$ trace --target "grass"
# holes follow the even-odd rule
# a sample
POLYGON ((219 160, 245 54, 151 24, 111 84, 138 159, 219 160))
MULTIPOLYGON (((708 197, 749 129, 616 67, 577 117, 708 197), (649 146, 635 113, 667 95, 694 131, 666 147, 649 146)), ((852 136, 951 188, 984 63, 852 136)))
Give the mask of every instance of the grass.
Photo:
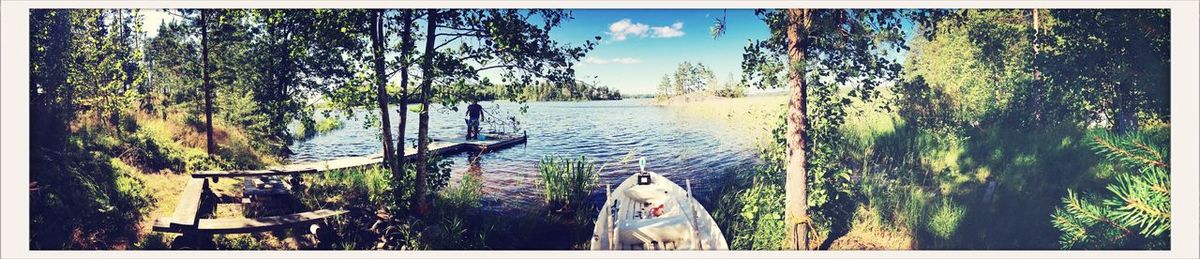
MULTIPOLYGON (((816 220, 815 242, 825 249, 1056 249, 1057 233, 1047 219, 1067 189, 1080 187, 1097 188, 1112 175, 1083 144, 1084 130, 1065 126, 1028 130, 1017 130, 1001 123, 983 124, 951 132, 922 128, 908 123, 895 113, 862 108, 867 104, 855 103, 838 133, 846 139, 833 150, 839 157, 837 170, 851 170, 852 206, 844 213, 816 220), (831 231, 838 224, 849 225, 844 231, 831 231)), ((712 212, 730 240, 732 249, 778 249, 772 238, 782 230, 774 224, 775 216, 763 212, 782 205, 781 194, 764 191, 771 183, 760 182, 754 175, 771 174, 771 170, 760 169, 737 171, 740 176, 722 191, 712 212)), ((760 131, 746 131, 759 135, 759 140, 770 140, 770 129, 780 124, 785 100, 782 96, 759 97, 711 100, 666 106, 684 115, 708 119, 718 119, 750 129, 761 127, 760 131)))
MULTIPOLYGON (((418 216, 409 210, 408 205, 413 198, 409 184, 414 170, 408 167, 406 178, 398 182, 391 179, 390 171, 379 167, 370 167, 329 171, 320 175, 306 176, 307 188, 295 196, 302 209, 342 209, 350 212, 327 221, 338 237, 327 246, 303 243, 305 235, 294 233, 276 233, 256 234, 252 237, 232 236, 216 240, 217 246, 235 249, 277 249, 318 248, 357 250, 370 249, 405 250, 518 249, 586 249, 598 208, 593 204, 583 203, 584 198, 594 187, 597 170, 586 158, 574 159, 554 159, 553 165, 543 165, 558 177, 554 184, 565 199, 576 200, 568 210, 559 210, 550 217, 540 210, 511 214, 501 214, 485 211, 482 205, 483 185, 481 174, 467 173, 455 184, 432 184, 431 209, 428 215, 418 216), (404 194, 397 201, 392 194, 398 187, 404 194)), ((431 163, 433 172, 448 174, 447 164, 435 159, 431 163)))
POLYGON ((885 119, 863 120, 854 123, 873 122, 866 125, 849 123, 848 129, 871 129, 850 131, 865 144, 855 151, 868 155, 852 159, 847 164, 861 165, 860 173, 864 180, 857 185, 863 190, 862 203, 879 212, 876 216, 881 224, 898 224, 904 228, 891 230, 910 235, 915 242, 914 249, 1054 249, 1056 234, 1044 218, 1051 212, 1067 186, 1092 186, 1102 171, 1096 167, 1097 159, 1079 143, 1083 131, 1067 127, 1018 132, 1000 124, 971 128, 956 134, 916 128, 896 118, 888 126, 885 119))
POLYGON ((309 187, 299 195, 302 202, 313 208, 335 208, 349 206, 367 206, 378 207, 391 202, 391 171, 378 167, 369 167, 340 170, 332 170, 315 177, 306 177, 309 187))
MULTIPOLYGON (((215 168, 257 168, 262 165, 277 163, 275 158, 252 148, 246 135, 239 130, 227 128, 220 122, 214 123, 218 149, 216 158, 209 158, 204 149, 204 135, 195 122, 176 112, 160 116, 133 110, 128 110, 104 120, 85 115, 72 124, 63 148, 41 158, 46 161, 32 161, 31 180, 35 184, 31 191, 31 247, 38 249, 165 249, 176 235, 151 232, 151 227, 155 218, 170 215, 191 171, 215 168)), ((219 190, 234 189, 235 181, 224 181, 213 187, 219 190)))
POLYGON ((209 160, 207 153, 203 149, 186 146, 175 139, 177 130, 173 130, 168 127, 168 121, 156 119, 150 119, 142 122, 137 131, 132 134, 127 142, 131 144, 131 149, 127 152, 131 152, 133 160, 142 166, 145 171, 156 172, 167 170, 171 172, 188 172, 207 169, 213 161, 209 160))
POLYGON ((597 187, 599 169, 583 155, 577 159, 549 156, 543 158, 538 165, 538 171, 540 178, 540 185, 543 189, 545 199, 548 209, 554 212, 571 212, 582 205, 585 198, 597 187))
POLYGON ((1101 172, 1096 166, 1097 159, 1078 143, 1083 131, 1067 128, 1054 128, 1030 132, 1016 132, 1001 125, 969 130, 957 136, 935 133, 898 124, 896 128, 874 137, 876 143, 867 147, 873 155, 861 163, 872 165, 862 172, 877 180, 863 182, 864 189, 873 188, 883 191, 866 193, 865 201, 879 209, 903 212, 880 215, 882 221, 906 221, 908 230, 918 242, 918 249, 1054 249, 1055 233, 1044 218, 1050 213, 1067 187, 1093 185, 1101 172), (897 189, 906 189, 914 195, 892 195, 897 189), (904 207, 890 207, 886 204, 908 204, 904 207))
MULTIPOLYGON (((320 177, 308 177, 309 188, 297 197, 305 209, 345 209, 351 212, 329 221, 339 238, 330 248, 335 249, 443 250, 482 249, 565 249, 582 247, 591 234, 591 222, 595 217, 594 208, 580 209, 563 217, 547 217, 544 213, 535 211, 513 214, 497 214, 482 210, 483 184, 479 174, 466 174, 457 182, 432 194, 430 214, 423 217, 410 213, 406 207, 396 205, 410 202, 411 196, 406 196, 398 203, 390 197, 392 184, 389 171, 378 167, 359 168, 327 172, 320 177)), ((218 245, 225 243, 231 245, 243 244, 247 247, 260 247, 281 248, 273 245, 252 245, 239 240, 218 241, 218 245)), ((263 235, 254 237, 265 241, 274 237, 263 235)))
POLYGON ((746 132, 747 136, 757 137, 761 141, 765 141, 783 113, 786 102, 786 95, 760 95, 738 98, 722 98, 710 99, 692 102, 673 102, 665 106, 681 116, 729 124, 735 131, 746 132))

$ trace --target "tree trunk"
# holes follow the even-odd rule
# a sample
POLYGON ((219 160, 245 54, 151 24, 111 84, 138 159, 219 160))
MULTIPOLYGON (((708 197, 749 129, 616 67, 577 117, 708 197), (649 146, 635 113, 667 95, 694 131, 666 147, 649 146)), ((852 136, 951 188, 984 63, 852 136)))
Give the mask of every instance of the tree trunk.
POLYGON ((1041 125, 1043 121, 1042 101, 1043 85, 1039 66, 1040 46, 1041 30, 1040 11, 1037 9, 1032 9, 1032 22, 1034 34, 1032 41, 1033 55, 1032 59, 1033 85, 1033 90, 1030 94, 1034 113, 1034 121, 1037 125, 1041 125))
POLYGON ((200 23, 202 56, 202 87, 204 91, 206 126, 207 148, 207 154, 212 158, 215 154, 216 146, 214 138, 212 119, 213 100, 214 96, 211 83, 209 61, 208 26, 208 16, 209 14, 207 10, 200 10, 200 23))
POLYGON ((1119 134, 1124 134, 1132 131, 1136 131, 1137 127, 1137 119, 1134 110, 1135 105, 1129 103, 1130 102, 1128 82, 1115 82, 1116 97, 1116 103, 1113 105, 1116 110, 1113 128, 1113 131, 1119 134))
MULTIPOLYGON (((401 95, 398 113, 400 118, 395 148, 396 152, 396 167, 400 170, 393 170, 393 178, 397 180, 403 179, 405 172, 404 166, 405 148, 405 136, 407 121, 407 107, 409 75, 410 60, 413 44, 412 29, 413 17, 413 10, 409 9, 404 9, 401 14, 403 32, 401 36, 401 68, 400 89, 401 95)), ((404 191, 400 188, 394 188, 394 195, 397 202, 401 201, 404 191)))
POLYGON ((372 43, 372 51, 375 74, 376 96, 381 118, 381 123, 383 151, 384 158, 383 162, 384 166, 392 169, 394 175, 399 170, 394 167, 394 154, 391 144, 392 140, 388 107, 388 102, 386 86, 387 82, 387 77, 384 59, 384 48, 383 46, 386 41, 386 35, 383 29, 383 10, 379 9, 371 10, 371 31, 370 36, 372 43))
POLYGON ((425 48, 421 65, 422 69, 423 80, 421 86, 421 93, 420 100, 422 103, 419 119, 417 157, 415 187, 414 195, 416 196, 417 209, 417 213, 422 216, 426 215, 427 207, 425 194, 428 159, 428 127, 430 103, 430 95, 432 81, 434 76, 433 65, 434 45, 436 41, 436 29, 438 21, 438 12, 434 9, 429 9, 427 17, 427 27, 425 43, 425 48))
POLYGON ((804 79, 805 67, 805 58, 808 42, 809 15, 811 10, 805 9, 788 9, 787 14, 788 23, 787 34, 787 53, 790 64, 789 79, 789 101, 787 115, 787 129, 786 133, 787 151, 785 193, 785 223, 787 234, 785 238, 784 249, 791 250, 808 250, 808 243, 807 182, 806 161, 807 121, 806 95, 807 86, 804 79))

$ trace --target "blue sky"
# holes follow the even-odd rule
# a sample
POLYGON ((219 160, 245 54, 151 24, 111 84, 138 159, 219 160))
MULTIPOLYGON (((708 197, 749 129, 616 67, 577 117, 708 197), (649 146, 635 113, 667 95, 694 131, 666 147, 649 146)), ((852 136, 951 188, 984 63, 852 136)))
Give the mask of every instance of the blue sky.
POLYGON ((729 73, 740 76, 743 49, 750 39, 766 39, 769 35, 766 25, 749 9, 728 9, 727 33, 716 39, 712 39, 709 29, 715 18, 722 17, 725 11, 720 9, 706 10, 689 9, 681 10, 656 10, 638 9, 634 10, 606 9, 602 10, 573 10, 573 18, 550 34, 556 41, 578 43, 600 35, 603 39, 576 68, 578 78, 585 81, 595 81, 628 94, 644 94, 653 93, 664 74, 673 72, 678 64, 685 61, 700 62, 711 68, 719 80, 725 80, 729 73))
MULTIPOLYGON (((766 39, 769 33, 764 23, 754 14, 752 9, 727 9, 727 33, 716 40, 712 38, 709 29, 715 18, 722 17, 726 11, 721 9, 678 9, 666 10, 644 9, 572 9, 573 18, 551 31, 551 37, 561 43, 580 44, 597 36, 604 38, 576 68, 578 79, 590 82, 594 81, 627 94, 652 94, 664 74, 673 72, 677 65, 683 61, 700 62, 711 68, 719 80, 725 81, 729 73, 740 77, 741 54, 749 39, 766 39)), ((154 38, 160 23, 173 21, 177 18, 156 10, 143 10, 145 28, 148 35, 154 38)))
MULTIPOLYGON (((685 61, 702 63, 712 69, 719 82, 725 82, 731 74, 736 78, 741 76, 742 49, 752 40, 762 40, 770 36, 765 24, 749 9, 573 9, 573 17, 551 31, 551 37, 558 42, 577 45, 601 35, 602 41, 575 67, 578 80, 598 83, 626 94, 653 94, 663 75, 674 72, 678 64, 685 61), (727 29, 725 34, 715 40, 711 35, 709 29, 717 17, 727 17, 727 29)), ((149 37, 154 37, 160 24, 178 19, 159 10, 143 9, 144 27, 149 37)), ((910 20, 901 24, 911 40, 913 25, 910 20)), ((889 56, 902 61, 905 53, 892 52, 889 56)), ((488 77, 498 76, 498 72, 489 71, 484 73, 488 77)))

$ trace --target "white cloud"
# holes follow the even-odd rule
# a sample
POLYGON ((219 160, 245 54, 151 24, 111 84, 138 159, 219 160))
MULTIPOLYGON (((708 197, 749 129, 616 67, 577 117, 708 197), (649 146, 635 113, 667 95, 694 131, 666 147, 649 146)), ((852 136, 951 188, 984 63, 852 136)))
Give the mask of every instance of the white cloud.
POLYGON ((608 34, 612 36, 614 41, 622 41, 626 39, 627 35, 631 35, 644 37, 649 28, 648 25, 640 23, 633 23, 630 19, 626 18, 613 23, 609 25, 609 30, 608 34))
POLYGON ((610 62, 607 60, 603 59, 599 59, 591 57, 586 57, 582 60, 584 63, 593 64, 607 64, 610 62))
POLYGON ((630 19, 626 18, 613 23, 609 25, 609 30, 605 34, 612 36, 611 41, 622 41, 630 37, 641 37, 666 38, 679 37, 684 35, 682 22, 676 22, 668 26, 652 26, 642 23, 638 23, 634 22, 630 19))
POLYGON ((625 57, 617 58, 606 59, 602 58, 586 57, 582 61, 586 63, 593 64, 601 65, 608 64, 637 64, 642 62, 641 60, 634 58, 625 57))
POLYGON ((685 34, 682 30, 683 26, 683 22, 676 22, 669 26, 652 27, 653 33, 653 37, 658 38, 665 38, 680 37, 685 34))
POLYGON ((642 61, 638 59, 632 58, 614 58, 611 60, 613 63, 624 64, 634 64, 641 63, 642 61))

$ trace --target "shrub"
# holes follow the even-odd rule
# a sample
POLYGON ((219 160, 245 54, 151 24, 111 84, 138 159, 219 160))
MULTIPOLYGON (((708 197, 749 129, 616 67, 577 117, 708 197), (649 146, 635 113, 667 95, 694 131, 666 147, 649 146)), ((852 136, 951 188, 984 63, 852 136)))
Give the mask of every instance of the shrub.
POLYGON ((213 241, 218 249, 229 250, 258 250, 263 249, 263 246, 257 238, 249 234, 233 234, 229 235, 215 235, 213 241))
POLYGON ((779 186, 775 185, 756 183, 751 188, 738 193, 741 209, 738 213, 737 220, 732 229, 731 249, 740 250, 777 250, 782 248, 783 239, 786 235, 784 225, 784 192, 779 186))
POLYGON ((150 171, 157 171, 167 169, 177 172, 186 172, 208 168, 212 162, 204 151, 200 149, 187 147, 179 143, 174 139, 174 135, 167 127, 166 122, 160 121, 147 121, 135 132, 131 135, 127 141, 140 164, 150 171))
POLYGON ((716 96, 730 98, 734 98, 745 97, 747 89, 742 87, 738 87, 734 88, 724 88, 712 90, 712 94, 716 96))
POLYGON ((317 177, 309 181, 309 189, 301 200, 313 207, 327 207, 325 203, 332 203, 341 206, 332 206, 337 207, 354 204, 358 205, 367 204, 377 207, 387 205, 391 200, 391 194, 390 171, 380 167, 370 167, 358 169, 331 170, 325 173, 321 177, 317 177))
POLYGON ((482 180, 477 176, 470 174, 465 174, 457 186, 450 187, 440 192, 441 198, 441 207, 452 210, 466 210, 479 208, 481 206, 482 184, 482 180))
POLYGON ((318 121, 316 127, 316 132, 322 134, 328 133, 334 130, 336 130, 344 127, 344 123, 336 117, 330 117, 323 120, 318 121))
POLYGON ((944 198, 939 206, 931 213, 927 226, 927 230, 934 236, 943 240, 950 240, 956 231, 965 213, 965 209, 958 205, 952 200, 948 198, 944 198))
POLYGON ((109 148, 72 136, 61 150, 32 158, 30 177, 30 248, 35 250, 46 249, 113 249, 122 244, 132 243, 136 237, 137 225, 154 200, 146 194, 142 179, 137 177, 137 170, 118 159, 108 156, 103 150, 109 148))

